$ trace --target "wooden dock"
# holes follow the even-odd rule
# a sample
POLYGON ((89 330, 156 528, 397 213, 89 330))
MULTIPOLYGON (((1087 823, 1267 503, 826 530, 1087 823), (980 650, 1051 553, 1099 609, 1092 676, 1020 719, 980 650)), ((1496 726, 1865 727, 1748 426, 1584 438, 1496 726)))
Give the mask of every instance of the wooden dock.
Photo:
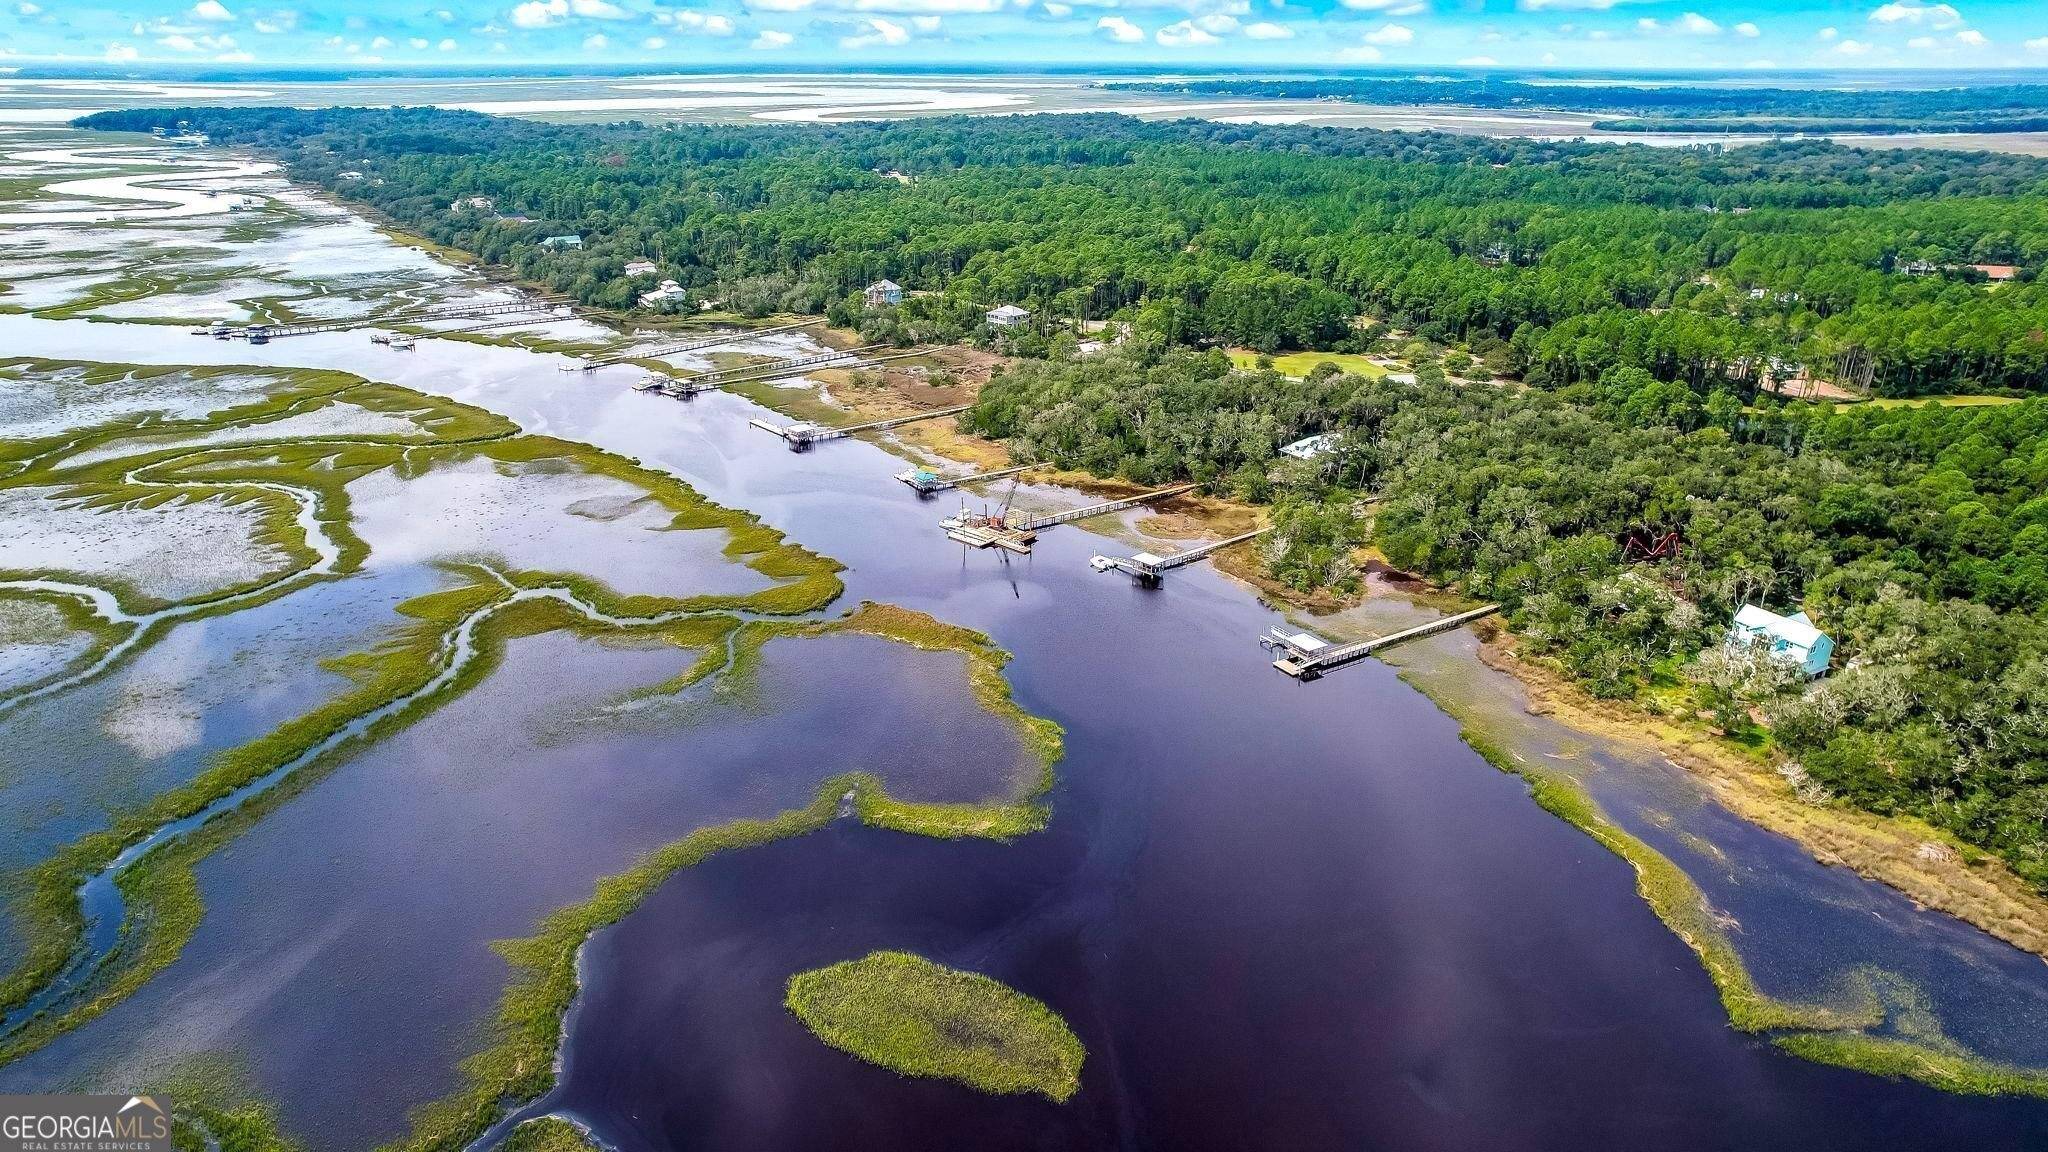
POLYGON ((558 299, 543 298, 539 299, 428 309, 415 309, 386 314, 337 320, 279 324, 252 324, 236 327, 216 324, 203 329, 195 329, 193 333, 223 339, 241 338, 259 344, 275 338, 403 324, 420 324, 449 319, 478 319, 525 313, 552 312, 566 303, 558 299))
POLYGON ((581 366, 584 371, 641 359, 656 358, 710 349, 755 338, 805 329, 825 323, 825 318, 819 317, 804 321, 759 329, 740 329, 712 335, 695 337, 684 341, 641 351, 622 353, 588 359, 581 366))
POLYGON ((1273 666, 1300 681, 1315 680, 1325 673, 1406 641, 1449 631, 1499 611, 1500 604, 1490 604, 1475 609, 1445 617, 1381 637, 1334 645, 1310 633, 1273 629, 1259 641, 1262 647, 1283 653, 1273 666))
MULTIPOLYGON (((815 443, 842 438, 861 432, 884 430, 924 420, 959 414, 968 410, 972 405, 963 404, 949 407, 848 425, 831 426, 801 421, 782 427, 760 419, 749 420, 752 426, 779 436, 785 440, 792 451, 802 451, 815 443)), ((694 382, 702 377, 691 377, 694 382)))
POLYGON ((1034 517, 1007 510, 997 515, 977 515, 963 512, 940 522, 950 538, 979 548, 998 547, 1021 554, 1028 554, 1040 529, 1119 511, 1189 491, 1197 486, 1184 483, 1133 496, 1034 517))
POLYGON ((1090 562, 1099 571, 1118 570, 1126 573, 1144 587, 1159 587, 1165 572, 1198 561, 1233 545, 1251 540, 1272 530, 1268 526, 1220 540, 1209 542, 1163 556, 1143 552, 1127 557, 1096 556, 1090 562))
POLYGON ((912 468, 896 475, 896 479, 910 487, 920 495, 926 497, 967 484, 1021 474, 1040 465, 1018 465, 983 472, 954 476, 943 475, 923 468, 912 468))

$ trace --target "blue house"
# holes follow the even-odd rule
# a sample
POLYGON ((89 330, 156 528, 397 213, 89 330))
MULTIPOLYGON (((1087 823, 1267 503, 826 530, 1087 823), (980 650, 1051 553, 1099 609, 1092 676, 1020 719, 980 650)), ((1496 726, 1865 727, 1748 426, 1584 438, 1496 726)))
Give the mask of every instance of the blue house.
POLYGON ((1736 613, 1727 638, 1728 645, 1746 647, 1763 644, 1774 658, 1796 664, 1809 679, 1828 672, 1833 646, 1831 638, 1817 629, 1803 611, 1787 618, 1755 605, 1744 605, 1736 613))

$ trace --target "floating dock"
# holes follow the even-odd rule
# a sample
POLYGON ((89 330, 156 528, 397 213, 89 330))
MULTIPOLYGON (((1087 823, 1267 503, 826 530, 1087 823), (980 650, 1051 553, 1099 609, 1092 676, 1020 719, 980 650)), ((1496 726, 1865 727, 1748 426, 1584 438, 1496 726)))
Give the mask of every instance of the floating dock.
POLYGON ((1272 530, 1269 526, 1227 538, 1199 545, 1163 556, 1140 552, 1128 557, 1095 556, 1090 563, 1098 571, 1120 570, 1126 573, 1143 587, 1159 587, 1165 572, 1200 560, 1233 545, 1253 539, 1272 530))
MULTIPOLYGON (((907 415, 870 421, 850 425, 832 426, 803 421, 781 427, 761 419, 750 420, 750 425, 783 438, 793 452, 806 450, 811 444, 846 437, 860 432, 888 429, 924 420, 959 414, 968 410, 972 405, 964 404, 907 415)), ((693 376, 692 381, 704 379, 693 376)))
POLYGON ((1259 640, 1261 647, 1282 653, 1273 666, 1298 680, 1313 680, 1330 671, 1402 642, 1451 630, 1499 611, 1500 604, 1490 604, 1479 608, 1445 617, 1388 635, 1344 644, 1334 644, 1310 633, 1272 629, 1259 640))

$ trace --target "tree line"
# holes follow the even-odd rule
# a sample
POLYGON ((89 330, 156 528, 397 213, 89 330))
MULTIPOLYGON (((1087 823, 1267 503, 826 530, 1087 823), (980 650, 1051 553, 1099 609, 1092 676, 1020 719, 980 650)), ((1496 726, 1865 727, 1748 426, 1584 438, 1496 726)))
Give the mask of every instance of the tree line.
POLYGON ((1361 312, 1429 339, 1495 351, 1501 371, 1569 383, 1629 365, 1664 378, 1752 385, 1772 361, 1829 372, 1846 354, 1869 366, 1879 394, 2039 388, 2048 383, 2048 289, 2036 276, 2048 253, 2048 164, 2035 158, 1984 153, 1855 150, 1809 140, 1735 149, 1659 149, 1301 127, 1142 122, 1112 115, 948 119, 814 126, 551 125, 436 109, 151 109, 87 117, 87 126, 134 130, 186 119, 221 142, 273 149, 297 176, 593 305, 628 308, 645 285, 623 276, 627 261, 649 257, 698 298, 746 312, 825 311, 888 339, 948 339, 974 331, 985 308, 1012 301, 1050 324, 1116 318, 1179 343, 1222 342, 1263 350, 1359 348, 1361 312), (899 309, 870 312, 853 293, 884 276, 913 289, 899 309), (2017 281, 1990 285, 1970 264, 2017 264, 2017 281), (583 236, 582 251, 549 251, 539 241, 560 232, 583 236), (452 209, 470 195, 490 197, 492 211, 452 209))
POLYGON ((1150 484, 1186 478, 1274 507, 1263 559, 1275 576, 1304 589, 1354 584, 1353 545, 1369 539, 1391 563, 1504 606, 1531 653, 1553 661, 1598 696, 1659 701, 1675 690, 1734 737, 1774 741, 1794 758, 1801 787, 1879 812, 1910 812, 2001 855, 2036 886, 2048 886, 2048 398, 1986 407, 1848 407, 1741 400, 1724 387, 1704 392, 1622 365, 1593 379, 1544 388, 1457 385, 1426 369, 1414 383, 1341 374, 1327 365, 1300 379, 1233 369, 1225 357, 1141 341, 1099 357, 1021 363, 989 383, 965 421, 977 432, 1011 441, 1015 454, 1150 484), (1836 671, 1810 686, 1766 658, 1721 646, 1735 608, 1746 603, 1807 612, 1836 639, 1836 671), (1324 431, 1340 433, 1337 450, 1305 462, 1279 456, 1279 445, 1324 431), (1632 560, 1626 542, 1676 533, 1676 555, 1632 560))

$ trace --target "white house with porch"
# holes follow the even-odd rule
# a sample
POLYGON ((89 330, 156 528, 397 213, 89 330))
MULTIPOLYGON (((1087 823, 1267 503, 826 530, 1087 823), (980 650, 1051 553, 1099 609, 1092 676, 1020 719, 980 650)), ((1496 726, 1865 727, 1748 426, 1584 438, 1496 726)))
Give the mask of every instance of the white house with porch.
POLYGON ((1006 329, 1016 327, 1027 321, 1031 315, 1029 311, 1013 304, 1005 304, 986 312, 985 318, 990 327, 1006 329))
POLYGON ((1832 639, 1816 627, 1802 610, 1787 618, 1756 605, 1743 605, 1736 613, 1726 640, 1728 646, 1745 648, 1760 645, 1765 647, 1772 658, 1796 665, 1810 679, 1827 673, 1832 657, 1832 639))

